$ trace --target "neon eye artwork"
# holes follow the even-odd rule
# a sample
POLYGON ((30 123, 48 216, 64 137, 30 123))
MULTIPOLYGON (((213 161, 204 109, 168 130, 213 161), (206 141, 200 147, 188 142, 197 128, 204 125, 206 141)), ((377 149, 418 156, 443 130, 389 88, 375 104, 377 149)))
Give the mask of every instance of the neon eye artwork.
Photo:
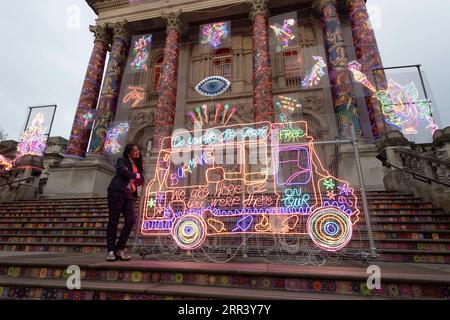
POLYGON ((233 105, 227 104, 218 103, 213 107, 209 108, 207 104, 202 105, 201 107, 197 107, 192 111, 187 113, 187 116, 191 121, 194 125, 201 125, 199 126, 208 125, 214 126, 221 125, 227 125, 233 116, 237 111, 237 107, 233 105))
POLYGON ((319 85, 320 82, 322 77, 326 74, 324 70, 327 66, 323 58, 319 56, 313 56, 313 61, 314 59, 315 63, 310 73, 303 79, 302 83, 302 87, 306 88, 307 87, 311 87, 319 85))
POLYGON ((205 45, 209 45, 214 48, 218 48, 222 43, 226 39, 229 37, 229 22, 220 22, 218 23, 208 24, 201 26, 201 44, 205 45))
POLYGON ((117 154, 119 153, 121 149, 121 145, 119 144, 119 140, 120 136, 121 136, 128 132, 129 128, 128 123, 121 123, 117 126, 115 126, 109 129, 107 133, 107 137, 105 143, 105 151, 108 153, 113 154, 117 154))
POLYGON ((147 62, 150 55, 150 52, 149 48, 152 42, 152 35, 145 35, 135 42, 133 50, 133 60, 130 65, 133 71, 148 71, 148 67, 147 62))
MULTIPOLYGON (((141 233, 145 236, 171 236, 180 249, 193 250, 201 247, 208 237, 217 236, 231 237, 246 234, 285 235, 308 236, 315 245, 325 251, 334 252, 342 249, 351 241, 353 228, 359 220, 358 198, 348 182, 334 177, 326 170, 314 148, 314 140, 308 133, 307 123, 303 121, 283 123, 266 122, 220 126, 177 133, 166 139, 156 161, 155 176, 145 187, 142 216, 141 233), (223 148, 244 156, 231 166, 221 158, 223 148), (251 165, 255 155, 251 150, 256 147, 261 149, 258 169, 251 165), (179 157, 183 152, 185 156, 180 164, 179 157)), ((198 123, 215 122, 219 124, 225 110, 232 110, 231 106, 218 105, 214 111, 205 105, 194 109, 190 114, 198 123)))
POLYGON ((223 93, 230 87, 231 83, 230 81, 225 78, 218 76, 214 76, 203 79, 195 88, 198 93, 204 96, 212 97, 217 96, 223 93))
POLYGON ((276 24, 271 24, 270 27, 272 30, 277 41, 276 51, 279 52, 289 47, 291 41, 295 39, 296 37, 293 30, 292 31, 292 27, 296 25, 296 23, 295 19, 290 18, 292 19, 285 19, 282 25, 276 24))
POLYGON ((31 155, 42 156, 45 150, 46 146, 46 137, 45 132, 47 131, 47 127, 44 127, 44 116, 42 113, 38 113, 33 120, 31 126, 28 128, 21 134, 19 143, 17 147, 17 159, 24 155, 31 155))
POLYGON ((129 91, 123 99, 122 102, 127 105, 130 101, 133 101, 132 105, 131 103, 131 108, 135 108, 139 106, 140 103, 144 100, 145 96, 144 88, 143 87, 135 86, 129 86, 128 89, 129 91))
POLYGON ((3 171, 10 171, 13 167, 13 162, 2 155, 0 153, 0 172, 3 171))

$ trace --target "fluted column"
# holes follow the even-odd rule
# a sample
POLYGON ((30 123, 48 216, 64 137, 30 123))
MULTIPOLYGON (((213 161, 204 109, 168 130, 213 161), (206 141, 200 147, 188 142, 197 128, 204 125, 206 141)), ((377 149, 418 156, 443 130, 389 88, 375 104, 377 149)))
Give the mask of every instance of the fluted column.
POLYGON ((97 155, 104 155, 104 147, 107 131, 114 118, 116 112, 122 77, 127 57, 130 35, 127 20, 114 23, 111 27, 113 32, 113 43, 104 80, 101 94, 96 114, 94 128, 91 141, 90 152, 97 155))
POLYGON ((269 49, 269 32, 268 19, 269 11, 267 6, 268 0, 248 0, 249 5, 251 6, 250 17, 252 21, 253 43, 253 94, 254 116, 255 122, 266 121, 273 121, 274 113, 272 86, 272 76, 269 49))
POLYGON ((80 96, 66 152, 66 156, 85 157, 87 150, 95 112, 99 96, 100 89, 103 76, 106 57, 109 44, 111 39, 107 25, 96 25, 93 30, 95 37, 94 46, 88 66, 80 96))
POLYGON ((181 11, 164 14, 163 16, 167 21, 167 26, 166 31, 167 33, 164 52, 163 68, 161 77, 157 103, 157 107, 155 115, 155 125, 156 129, 153 141, 153 150, 159 150, 161 145, 161 141, 163 138, 171 135, 174 125, 176 104, 177 84, 178 75, 179 53, 180 32, 181 24, 181 11))
MULTIPOLYGON (((384 71, 380 70, 373 72, 374 69, 382 68, 383 66, 374 31, 373 30, 364 0, 349 0, 347 2, 354 43, 357 57, 362 66, 362 72, 366 75, 369 81, 373 84, 377 84, 379 90, 383 90, 387 88, 387 79, 384 71)), ((377 139, 390 128, 385 126, 380 104, 378 100, 371 98, 374 93, 364 86, 365 97, 373 133, 375 139, 377 139)))
POLYGON ((350 137, 351 133, 351 125, 352 123, 358 136, 361 132, 358 109, 352 91, 352 82, 350 73, 348 70, 348 57, 343 36, 342 28, 336 6, 336 0, 315 0, 313 6, 321 13, 322 19, 322 26, 324 31, 328 55, 329 69, 329 75, 333 96, 335 111, 337 118, 341 137, 350 137))

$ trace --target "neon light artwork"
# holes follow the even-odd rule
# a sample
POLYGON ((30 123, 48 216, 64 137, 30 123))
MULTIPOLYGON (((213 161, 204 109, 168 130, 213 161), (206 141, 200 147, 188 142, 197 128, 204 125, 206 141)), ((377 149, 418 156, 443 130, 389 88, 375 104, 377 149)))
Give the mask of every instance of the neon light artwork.
POLYGON ((13 166, 13 161, 8 159, 7 158, 0 154, 0 167, 1 171, 8 171, 12 170, 13 166))
POLYGON ((108 130, 106 139, 105 144, 105 151, 108 153, 113 154, 117 154, 119 153, 121 149, 121 145, 119 144, 119 140, 120 136, 121 136, 128 132, 129 128, 128 123, 121 123, 117 126, 112 127, 108 130))
POLYGON ((292 28, 294 26, 297 24, 295 19, 291 18, 292 19, 286 19, 284 20, 282 25, 277 24, 277 23, 269 25, 272 30, 274 34, 275 38, 277 42, 276 51, 279 52, 289 47, 290 44, 296 37, 292 28))
MULTIPOLYGON (((232 125, 176 133, 163 139, 156 163, 155 176, 146 186, 143 195, 145 204, 142 213, 141 233, 147 237, 171 236, 182 250, 193 250, 199 248, 211 237, 228 237, 255 234, 308 236, 315 245, 323 250, 333 252, 343 249, 352 239, 352 230, 359 220, 358 200, 349 183, 332 176, 324 167, 314 148, 313 139, 308 133, 308 126, 305 121, 284 123, 266 122, 232 125), (225 148, 231 150, 240 160, 229 164, 220 157, 225 148), (260 149, 257 168, 251 165, 254 160, 251 149, 260 149), (181 154, 188 156, 182 162, 178 160, 181 154)), ((204 108, 200 107, 194 116, 199 113, 205 121, 204 108)))
POLYGON ((374 85, 370 82, 365 74, 361 72, 362 66, 359 62, 355 61, 351 61, 348 66, 348 70, 352 73, 355 80, 356 81, 362 84, 367 88, 374 93, 376 92, 376 89, 374 85))
POLYGON ((94 115, 93 111, 87 111, 82 117, 83 125, 86 129, 88 127, 91 122, 92 124, 93 118, 94 120, 94 115))
POLYGON ((420 120, 426 120, 428 123, 427 129, 433 134, 438 128, 432 116, 430 101, 426 100, 419 100, 419 93, 414 83, 403 86, 392 80, 389 80, 387 90, 380 90, 373 96, 381 102, 382 110, 386 122, 402 130, 402 133, 406 135, 412 135, 417 134, 420 120))
POLYGON ((194 125, 205 126, 209 126, 211 127, 220 125, 224 126, 228 125, 229 122, 237 111, 237 107, 233 105, 227 104, 224 105, 219 103, 214 106, 210 108, 207 104, 194 108, 194 110, 187 113, 187 117, 194 125))
POLYGON ((149 58, 150 54, 149 48, 152 42, 152 35, 143 35, 139 40, 135 41, 133 52, 133 60, 130 65, 133 71, 143 71, 148 72, 148 67, 147 62, 149 58))
POLYGON ((349 63, 348 69, 352 72, 355 81, 360 83, 370 90, 375 98, 380 101, 382 108, 382 113, 386 122, 387 123, 401 130, 404 135, 414 135, 418 133, 418 129, 420 124, 420 120, 425 120, 428 124, 426 128, 433 135, 438 128, 433 118, 431 103, 428 99, 420 100, 418 90, 413 82, 404 86, 400 85, 392 79, 388 81, 388 89, 377 91, 374 85, 369 81, 367 76, 361 72, 362 65, 356 61, 349 63))
POLYGON ((201 27, 201 38, 200 42, 204 45, 208 45, 215 49, 216 49, 222 44, 224 40, 228 39, 230 34, 229 22, 221 22, 217 23, 207 24, 201 27))
POLYGON ((275 102, 275 109, 278 115, 279 121, 283 123, 289 122, 293 122, 292 116, 295 111, 302 108, 302 105, 299 99, 297 99, 290 97, 282 96, 278 96, 276 101, 275 102))
POLYGON ((315 63, 311 71, 302 81, 302 87, 307 88, 307 87, 311 87, 319 85, 322 77, 326 74, 324 70, 327 66, 323 58, 319 56, 313 56, 313 61, 314 59, 315 63))
POLYGON ((17 159, 25 155, 31 155, 42 156, 45 150, 46 146, 46 142, 47 138, 45 134, 48 128, 44 126, 44 116, 42 113, 38 113, 33 119, 30 127, 29 127, 21 134, 19 143, 17 147, 17 153, 16 157, 17 159))
POLYGON ((129 91, 125 96, 122 101, 124 104, 128 104, 131 100, 132 101, 134 102, 130 105, 132 109, 138 107, 140 103, 144 100, 145 96, 144 88, 143 87, 135 86, 129 86, 128 89, 129 91))
POLYGON ((198 93, 204 96, 212 97, 220 95, 226 91, 230 86, 231 82, 225 78, 218 76, 213 76, 204 79, 195 88, 198 93))

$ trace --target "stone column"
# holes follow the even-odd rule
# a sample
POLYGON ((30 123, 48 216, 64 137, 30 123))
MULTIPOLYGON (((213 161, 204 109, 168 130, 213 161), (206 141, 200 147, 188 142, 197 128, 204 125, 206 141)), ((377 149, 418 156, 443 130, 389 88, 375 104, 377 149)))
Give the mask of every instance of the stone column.
POLYGON ((351 124, 353 124, 358 137, 361 133, 358 109, 352 92, 352 81, 350 73, 348 70, 348 57, 344 41, 342 29, 336 6, 336 0, 315 0, 313 6, 321 13, 322 19, 322 25, 324 32, 329 65, 329 75, 333 96, 335 111, 337 118, 341 137, 351 137, 351 124))
POLYGON ((171 12, 167 14, 163 14, 163 16, 167 21, 167 33, 164 52, 163 68, 160 83, 160 88, 158 94, 157 107, 155 115, 155 126, 156 130, 153 141, 152 150, 156 151, 160 150, 161 142, 163 138, 171 135, 173 129, 175 117, 177 86, 178 73, 179 55, 179 49, 181 22, 181 11, 171 12))
POLYGON ((106 25, 98 25, 93 28, 95 36, 94 46, 87 70, 82 89, 77 108, 67 149, 66 155, 76 157, 85 157, 87 150, 95 112, 97 105, 104 69, 107 52, 110 41, 110 36, 109 31, 106 25))
POLYGON ((127 21, 116 22, 112 27, 113 33, 113 42, 110 56, 99 102, 96 113, 94 128, 91 141, 90 152, 96 155, 104 155, 104 147, 107 131, 114 118, 116 112, 122 77, 127 57, 130 38, 127 21))
POLYGON ((252 21, 253 43, 253 92, 254 118, 255 122, 268 121, 273 121, 274 115, 274 111, 272 89, 272 76, 269 49, 269 38, 268 21, 269 11, 267 6, 268 0, 248 0, 248 3, 251 7, 250 14, 250 18, 252 21))
MULTIPOLYGON (((356 54, 357 58, 362 66, 362 72, 366 75, 368 79, 373 85, 377 84, 379 90, 385 90, 387 87, 387 80, 384 70, 374 71, 372 70, 383 67, 381 57, 374 32, 370 20, 364 0, 348 0, 347 2, 356 54)), ((377 139, 389 129, 384 123, 384 118, 382 114, 380 104, 377 99, 372 98, 373 94, 370 90, 363 86, 374 138, 377 139)))

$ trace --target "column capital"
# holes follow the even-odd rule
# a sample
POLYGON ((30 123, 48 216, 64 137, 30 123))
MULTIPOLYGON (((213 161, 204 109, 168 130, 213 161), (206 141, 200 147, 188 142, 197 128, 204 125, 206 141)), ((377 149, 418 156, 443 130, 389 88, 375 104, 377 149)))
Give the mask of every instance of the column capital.
POLYGON ((109 27, 111 28, 112 32, 113 40, 119 39, 124 41, 127 43, 129 43, 131 36, 131 34, 128 22, 125 18, 125 20, 115 22, 114 24, 110 24, 109 27))
POLYGON ((353 2, 358 2, 362 1, 365 7, 367 0, 346 0, 345 5, 346 3, 346 8, 349 8, 351 4, 355 3, 353 2))
POLYGON ((331 5, 335 7, 335 9, 337 5, 337 1, 335 0, 314 0, 312 7, 319 12, 320 12, 324 9, 323 8, 329 5, 331 5))
POLYGON ((256 16, 259 15, 264 15, 265 17, 269 17, 268 0, 247 0, 247 3, 251 6, 250 13, 250 19, 253 21, 256 16))
POLYGON ((104 24, 100 25, 91 25, 90 24, 89 29, 93 34, 94 32, 94 42, 99 41, 103 42, 108 45, 110 44, 111 40, 111 34, 107 24, 104 24))
POLYGON ((182 25, 181 18, 182 11, 180 8, 179 10, 167 12, 162 12, 160 16, 166 20, 166 29, 168 32, 171 28, 172 29, 176 30, 180 35, 181 33, 181 29, 182 25))

